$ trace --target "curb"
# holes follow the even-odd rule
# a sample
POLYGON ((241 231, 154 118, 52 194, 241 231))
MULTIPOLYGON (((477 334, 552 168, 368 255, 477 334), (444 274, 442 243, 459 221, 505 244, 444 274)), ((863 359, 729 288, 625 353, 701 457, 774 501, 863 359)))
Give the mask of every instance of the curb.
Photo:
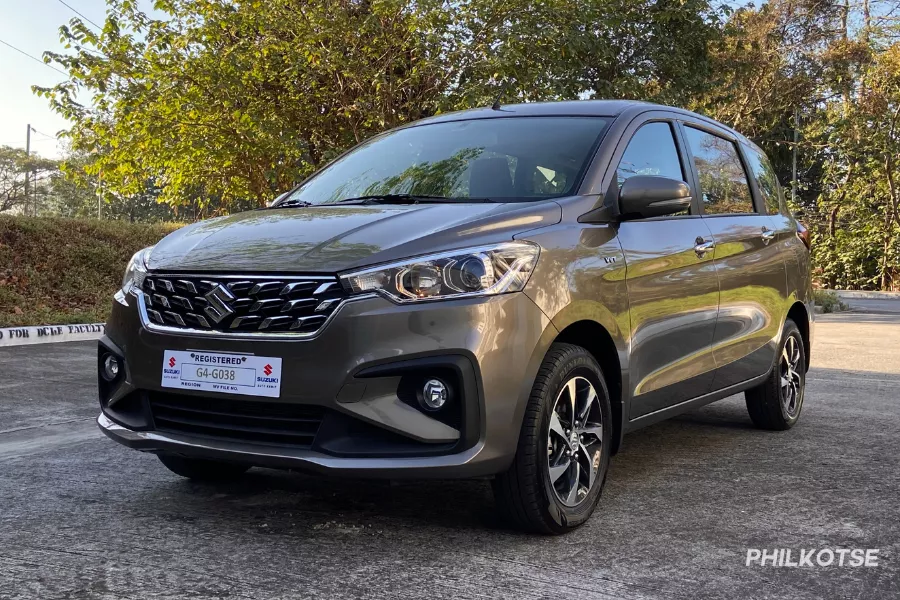
POLYGON ((99 339, 105 332, 105 323, 93 323, 91 324, 53 325, 0 328, 0 347, 76 341, 86 341, 99 339))
POLYGON ((840 299, 867 299, 890 300, 900 300, 900 292, 880 291, 866 291, 844 290, 824 290, 834 292, 840 299))

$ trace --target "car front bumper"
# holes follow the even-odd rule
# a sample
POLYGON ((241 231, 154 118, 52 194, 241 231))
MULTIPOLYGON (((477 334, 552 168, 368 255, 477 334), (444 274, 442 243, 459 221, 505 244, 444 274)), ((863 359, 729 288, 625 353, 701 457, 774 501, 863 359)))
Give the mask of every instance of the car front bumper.
POLYGON ((483 443, 457 454, 432 457, 351 458, 332 456, 306 449, 249 444, 208 438, 201 439, 160 431, 135 431, 119 425, 101 412, 97 421, 100 428, 108 437, 130 448, 151 452, 168 452, 200 458, 247 463, 256 466, 349 476, 395 479, 414 478, 463 478, 490 475, 504 468, 505 461, 485 460, 483 443))
POLYGON ((506 470, 515 454, 522 417, 537 369, 556 332, 545 315, 524 293, 481 298, 398 306, 379 296, 346 303, 316 337, 302 340, 254 339, 184 335, 148 330, 141 321, 137 299, 130 295, 115 303, 97 358, 110 351, 124 361, 124 375, 113 385, 100 384, 101 413, 97 424, 107 436, 133 449, 249 463, 258 466, 381 478, 428 477, 450 478, 487 476, 506 470), (255 403, 263 400, 277 407, 313 407, 326 413, 312 445, 295 445, 217 436, 214 432, 175 431, 156 426, 151 399, 175 392, 182 401, 255 403), (281 394, 277 399, 164 388, 160 385, 164 350, 190 350, 246 353, 283 358, 281 394), (461 404, 462 416, 450 429, 402 397, 401 387, 409 373, 430 373, 432 368, 456 375, 456 401, 461 404), (135 406, 130 417, 120 407, 135 406), (380 441, 382 434, 392 440, 386 445, 380 441))

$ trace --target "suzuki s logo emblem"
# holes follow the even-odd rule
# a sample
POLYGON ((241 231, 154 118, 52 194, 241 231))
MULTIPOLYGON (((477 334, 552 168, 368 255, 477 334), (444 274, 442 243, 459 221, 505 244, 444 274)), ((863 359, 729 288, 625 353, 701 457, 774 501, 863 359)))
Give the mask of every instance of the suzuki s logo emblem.
POLYGON ((230 306, 230 302, 235 300, 235 296, 225 287, 221 285, 217 285, 213 289, 204 296, 210 304, 203 310, 215 323, 219 323, 226 318, 230 316, 235 312, 230 306))

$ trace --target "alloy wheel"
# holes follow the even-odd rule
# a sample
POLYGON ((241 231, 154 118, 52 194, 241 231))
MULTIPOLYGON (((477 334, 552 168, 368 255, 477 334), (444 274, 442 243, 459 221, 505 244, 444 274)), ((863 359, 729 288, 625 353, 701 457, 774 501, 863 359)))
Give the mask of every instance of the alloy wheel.
POLYGON ((791 418, 797 415, 802 400, 803 390, 803 384, 801 358, 799 343, 795 335, 791 335, 786 340, 780 360, 780 372, 781 398, 786 414, 791 418))
POLYGON ((602 416, 599 398, 593 385, 585 377, 575 376, 568 380, 557 396, 551 415, 548 437, 548 465, 550 481, 558 500, 568 507, 577 506, 586 498, 596 482, 601 459, 602 437, 602 416))

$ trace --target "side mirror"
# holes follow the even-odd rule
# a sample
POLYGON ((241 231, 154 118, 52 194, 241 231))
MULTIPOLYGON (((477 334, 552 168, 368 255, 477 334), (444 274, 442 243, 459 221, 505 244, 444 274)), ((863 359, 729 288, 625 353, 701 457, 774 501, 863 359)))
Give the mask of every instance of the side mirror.
POLYGON ((685 182, 665 177, 638 175, 627 179, 623 184, 619 192, 619 207, 622 220, 654 217, 674 214, 690 208, 692 199, 690 189, 685 182))

